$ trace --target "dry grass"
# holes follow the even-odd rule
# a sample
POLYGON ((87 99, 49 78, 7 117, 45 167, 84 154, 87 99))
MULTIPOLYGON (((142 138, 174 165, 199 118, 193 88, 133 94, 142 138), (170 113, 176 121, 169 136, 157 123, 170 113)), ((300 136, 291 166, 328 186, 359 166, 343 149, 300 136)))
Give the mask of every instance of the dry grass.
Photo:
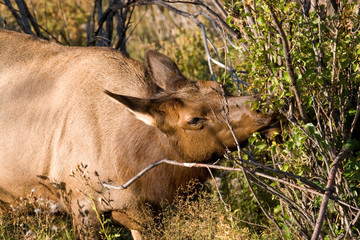
POLYGON ((272 233, 272 231, 266 230, 261 233, 255 233, 248 228, 243 226, 240 222, 230 216, 214 189, 210 186, 205 187, 197 183, 192 183, 184 190, 179 190, 180 193, 173 205, 163 204, 163 210, 157 220, 151 221, 146 234, 146 239, 235 239, 278 239, 278 236, 272 233))
MULTIPOLYGON (((253 229, 246 227, 235 219, 231 219, 230 215, 225 209, 223 204, 219 199, 215 191, 196 183, 192 183, 187 188, 180 190, 178 196, 173 204, 163 204, 163 210, 157 218, 147 217, 147 225, 145 235, 145 239, 159 239, 163 240, 168 239, 279 239, 271 230, 266 230, 260 233, 253 232, 253 229)), ((50 200, 30 196, 20 201, 19 204, 12 206, 2 214, 0 222, 0 239, 75 239, 72 227, 71 217, 64 213, 58 212, 59 206, 50 200)), ((103 239, 131 239, 129 230, 112 225, 109 219, 103 218, 106 234, 102 233, 103 239)))
POLYGON ((6 210, 2 212, 0 223, 0 238, 4 239, 74 239, 74 238, 70 216, 60 212, 59 205, 48 199, 38 198, 31 195, 27 198, 21 199, 18 204, 12 205, 6 210))

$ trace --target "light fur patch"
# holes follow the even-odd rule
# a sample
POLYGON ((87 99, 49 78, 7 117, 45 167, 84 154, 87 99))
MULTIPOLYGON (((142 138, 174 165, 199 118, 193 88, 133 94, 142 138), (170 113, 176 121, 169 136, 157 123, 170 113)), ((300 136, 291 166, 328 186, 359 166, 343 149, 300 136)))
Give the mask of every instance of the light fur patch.
POLYGON ((135 115, 136 118, 142 121, 146 124, 151 126, 155 126, 155 119, 149 114, 147 114, 136 112, 130 109, 128 109, 131 113, 135 115))

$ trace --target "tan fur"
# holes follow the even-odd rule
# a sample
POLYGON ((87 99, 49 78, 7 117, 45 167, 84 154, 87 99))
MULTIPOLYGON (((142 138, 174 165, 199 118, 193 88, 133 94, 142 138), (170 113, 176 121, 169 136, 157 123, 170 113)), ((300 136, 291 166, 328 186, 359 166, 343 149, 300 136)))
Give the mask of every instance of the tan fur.
MULTIPOLYGON (((148 52, 146 66, 121 54, 113 49, 97 48, 66 47, 36 39, 30 36, 0 29, 0 196, 0 200, 5 203, 12 203, 21 197, 27 196, 33 188, 38 196, 48 196, 55 200, 64 201, 56 187, 60 184, 67 193, 71 193, 70 212, 73 216, 75 228, 79 238, 86 238, 85 231, 88 226, 98 227, 98 221, 88 202, 76 189, 81 187, 69 174, 81 163, 88 165, 87 169, 91 184, 100 192, 111 198, 111 206, 105 206, 96 202, 98 209, 102 211, 112 211, 113 220, 131 229, 138 235, 144 218, 142 208, 147 202, 156 207, 163 199, 171 201, 177 188, 194 178, 204 181, 208 175, 205 169, 188 169, 172 166, 161 166, 151 170, 126 190, 106 190, 99 184, 94 172, 98 173, 101 180, 111 180, 119 184, 123 184, 145 167, 154 162, 165 158, 186 162, 209 162, 222 155, 227 147, 235 147, 235 142, 226 124, 222 110, 223 102, 220 85, 213 82, 190 82, 183 76, 172 61, 164 56, 153 51, 148 52), (194 117, 206 119, 195 125, 187 123, 194 117), (106 95, 103 90, 110 91, 106 95)), ((230 118, 238 140, 243 143, 254 132, 269 124, 272 117, 263 115, 250 110, 250 106, 245 104, 251 97, 228 97, 230 118)), ((92 192, 93 196, 96 201, 103 196, 99 193, 92 192)))

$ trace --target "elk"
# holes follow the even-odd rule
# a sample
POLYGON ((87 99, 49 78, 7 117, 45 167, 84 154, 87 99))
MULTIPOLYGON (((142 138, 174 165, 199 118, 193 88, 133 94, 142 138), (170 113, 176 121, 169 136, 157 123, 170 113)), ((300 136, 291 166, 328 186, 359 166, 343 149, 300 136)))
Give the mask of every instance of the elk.
POLYGON ((130 229, 134 239, 141 239, 145 203, 157 207, 163 199, 171 202, 178 188, 192 179, 207 180, 207 170, 162 165, 150 171, 125 190, 105 189, 97 179, 110 180, 119 184, 124 183, 148 165, 158 160, 169 159, 181 162, 211 162, 221 157, 226 150, 236 147, 234 136, 239 143, 246 142, 250 135, 269 126, 275 115, 252 110, 248 102, 256 99, 248 96, 226 96, 228 115, 224 114, 224 93, 220 84, 212 81, 191 81, 186 78, 171 59, 153 50, 147 52, 145 64, 127 57, 113 49, 101 47, 67 47, 41 40, 31 36, 4 30, 0 30, 0 185, 0 202, 5 205, 13 203, 30 192, 61 202, 72 216, 76 236, 81 239, 92 239, 98 237, 99 222, 92 207, 81 192, 77 191, 82 186, 69 174, 80 165, 86 165, 93 191, 93 199, 99 199, 106 194, 112 199, 109 205, 94 202, 99 211, 111 214, 113 221, 130 229), (66 201, 60 191, 65 191, 68 195, 66 201), (233 126, 231 131, 226 120, 233 126))

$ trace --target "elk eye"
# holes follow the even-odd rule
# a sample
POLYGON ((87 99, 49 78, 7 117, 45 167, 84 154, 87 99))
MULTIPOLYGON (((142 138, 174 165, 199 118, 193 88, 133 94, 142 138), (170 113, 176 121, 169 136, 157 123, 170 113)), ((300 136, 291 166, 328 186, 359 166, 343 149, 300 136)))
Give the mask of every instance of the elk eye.
POLYGON ((188 122, 189 125, 195 125, 201 122, 202 118, 194 117, 196 118, 193 118, 190 120, 188 122))

